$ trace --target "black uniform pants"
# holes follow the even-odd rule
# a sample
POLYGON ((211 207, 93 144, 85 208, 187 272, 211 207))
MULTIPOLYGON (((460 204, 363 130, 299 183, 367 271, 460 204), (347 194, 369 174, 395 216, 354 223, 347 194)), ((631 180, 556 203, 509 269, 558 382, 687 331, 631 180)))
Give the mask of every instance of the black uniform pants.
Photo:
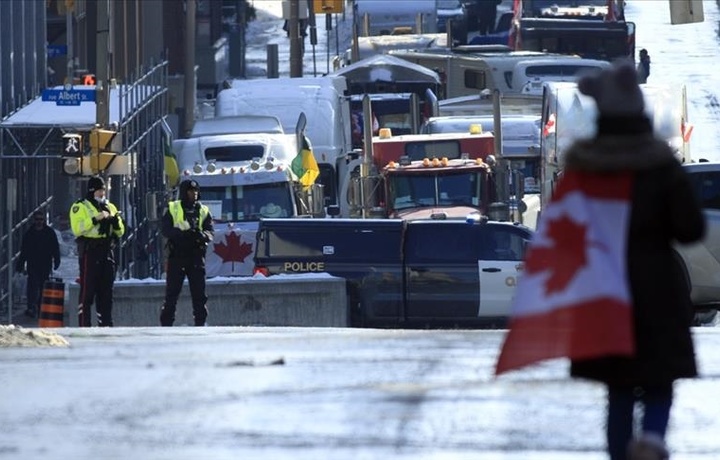
POLYGON ((176 306, 183 284, 185 277, 187 277, 192 301, 193 314, 195 327, 205 325, 208 313, 206 305, 207 297, 205 293, 206 283, 206 277, 205 258, 200 256, 186 257, 169 258, 167 267, 165 299, 160 316, 161 326, 172 326, 175 319, 176 306))
POLYGON ((80 292, 78 310, 78 323, 80 327, 88 327, 92 325, 91 316, 93 303, 95 302, 99 327, 113 327, 112 315, 113 289, 115 274, 115 263, 109 245, 102 245, 94 246, 89 244, 80 251, 79 265, 80 269, 80 292))

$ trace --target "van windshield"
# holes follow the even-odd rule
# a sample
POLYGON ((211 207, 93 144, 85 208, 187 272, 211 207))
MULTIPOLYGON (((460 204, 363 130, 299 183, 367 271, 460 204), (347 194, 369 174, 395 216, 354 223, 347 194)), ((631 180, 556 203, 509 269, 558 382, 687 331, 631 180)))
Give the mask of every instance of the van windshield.
POLYGON ((288 182, 275 183, 254 185, 203 187, 201 191, 201 202, 209 207, 214 220, 218 222, 231 222, 256 221, 263 217, 291 217, 295 216, 290 186, 288 182))

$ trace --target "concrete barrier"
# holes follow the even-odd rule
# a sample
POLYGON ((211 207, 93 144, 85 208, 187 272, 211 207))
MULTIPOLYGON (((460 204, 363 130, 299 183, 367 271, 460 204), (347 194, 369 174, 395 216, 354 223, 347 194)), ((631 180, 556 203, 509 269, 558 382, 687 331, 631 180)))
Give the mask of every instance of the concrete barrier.
MULTIPOLYGON (((211 279, 207 281, 208 308, 209 312, 207 323, 211 326, 271 326, 344 327, 349 326, 349 316, 344 279, 330 276, 314 277, 288 275, 265 278, 229 278, 211 279)), ((135 326, 159 326, 159 312, 164 299, 165 280, 125 280, 114 283, 113 324, 118 327, 135 326)), ((66 287, 64 325, 68 327, 78 327, 77 309, 79 287, 78 283, 67 283, 66 287)), ((192 310, 189 290, 186 280, 178 302, 175 325, 193 325, 192 310)), ((93 316, 96 310, 93 304, 93 316)))

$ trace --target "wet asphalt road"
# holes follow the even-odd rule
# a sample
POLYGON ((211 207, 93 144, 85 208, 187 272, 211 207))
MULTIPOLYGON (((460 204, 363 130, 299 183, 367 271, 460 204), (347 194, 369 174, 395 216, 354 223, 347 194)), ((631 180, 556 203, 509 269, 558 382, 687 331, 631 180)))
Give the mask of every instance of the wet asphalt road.
MULTIPOLYGON (((506 460, 603 459, 604 390, 600 385, 568 379, 566 361, 556 361, 496 379, 491 374, 504 331, 424 331, 294 328, 119 328, 110 330, 96 329, 57 329, 70 343, 70 348, 4 348, 0 354, 0 432, 0 459, 227 459, 501 459, 506 460)), ((707 460, 720 458, 720 398, 720 331, 714 327, 694 330, 703 378, 678 383, 669 439, 674 460, 707 460)))

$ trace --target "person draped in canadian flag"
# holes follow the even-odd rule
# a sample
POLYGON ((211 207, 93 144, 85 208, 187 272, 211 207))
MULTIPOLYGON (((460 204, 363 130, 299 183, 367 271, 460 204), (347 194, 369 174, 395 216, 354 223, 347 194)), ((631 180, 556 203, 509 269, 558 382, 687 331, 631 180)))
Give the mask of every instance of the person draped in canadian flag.
POLYGON ((524 272, 518 284, 509 327, 496 366, 496 375, 547 359, 567 356, 571 361, 571 376, 603 382, 608 390, 607 436, 608 450, 611 460, 669 458, 664 441, 672 402, 674 380, 698 376, 690 328, 693 316, 688 283, 672 244, 699 241, 705 233, 704 216, 685 173, 666 142, 654 137, 634 68, 625 62, 579 81, 578 90, 594 99, 598 108, 597 135, 592 139, 577 141, 566 153, 563 173, 549 205, 543 211, 537 232, 526 255, 524 272), (640 436, 633 440, 633 410, 637 402, 645 406, 640 436))

